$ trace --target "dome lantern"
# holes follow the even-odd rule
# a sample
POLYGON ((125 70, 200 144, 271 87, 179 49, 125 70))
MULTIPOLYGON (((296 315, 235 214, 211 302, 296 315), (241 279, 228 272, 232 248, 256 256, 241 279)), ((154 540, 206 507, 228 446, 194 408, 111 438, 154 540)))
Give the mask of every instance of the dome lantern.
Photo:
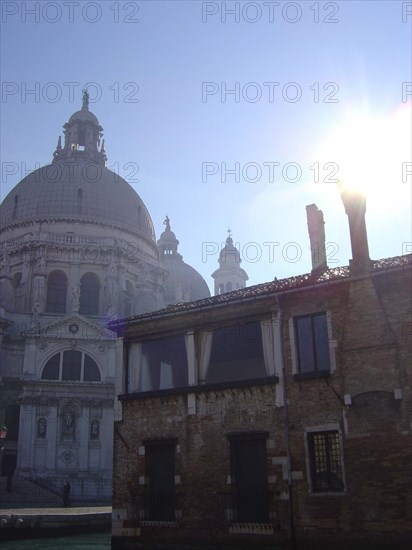
POLYGON ((161 234, 157 244, 158 244, 160 251, 161 256, 173 256, 178 257, 182 260, 182 256, 178 252, 178 248, 179 242, 176 237, 175 233, 171 229, 169 216, 168 218, 167 214, 163 223, 165 226, 165 231, 161 234))
POLYGON ((170 220, 167 215, 164 222, 165 229, 157 242, 160 252, 160 264, 167 272, 164 285, 164 300, 166 305, 174 303, 191 301, 200 299, 211 296, 206 283, 202 276, 193 268, 184 262, 182 256, 178 251, 179 242, 170 226, 170 220))
POLYGON ((89 93, 84 89, 82 99, 82 106, 81 110, 75 112, 64 126, 64 147, 61 146, 61 140, 60 135, 57 147, 53 155, 53 162, 83 159, 105 166, 107 159, 104 146, 104 140, 101 142, 103 128, 101 127, 97 118, 89 109, 89 93))
POLYGON ((228 235, 225 246, 223 246, 218 259, 219 267, 212 275, 215 282, 215 295, 221 294, 235 290, 245 288, 248 277, 247 273, 240 267, 241 259, 238 249, 234 246, 231 234, 231 229, 228 229, 228 235))

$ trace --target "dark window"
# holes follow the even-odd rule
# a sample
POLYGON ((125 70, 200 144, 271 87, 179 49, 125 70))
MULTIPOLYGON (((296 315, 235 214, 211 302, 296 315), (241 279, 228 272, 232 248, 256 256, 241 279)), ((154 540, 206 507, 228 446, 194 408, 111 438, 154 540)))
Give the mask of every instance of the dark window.
POLYGON ((60 352, 51 358, 46 364, 43 370, 41 379, 52 380, 59 380, 60 357, 60 352))
POLYGON ((11 280, 12 287, 16 289, 20 284, 22 277, 22 273, 20 272, 14 274, 11 280))
POLYGON ((142 355, 143 363, 142 365, 140 385, 142 391, 167 389, 174 387, 183 387, 187 385, 188 381, 188 368, 185 341, 183 334, 151 341, 144 342, 142 346, 142 355))
POLYGON ((247 379, 259 378, 267 376, 265 365, 262 341, 262 334, 259 320, 247 323, 232 325, 221 328, 214 331, 208 371, 206 381, 208 383, 247 379))
POLYGON ((231 465, 231 476, 234 487, 234 495, 236 508, 235 521, 239 522, 256 523, 264 523, 269 521, 269 497, 267 477, 266 456, 266 436, 247 435, 247 436, 229 437, 230 441, 231 465))
POLYGON ((298 360, 298 369, 301 374, 326 371, 330 371, 330 362, 329 347, 328 330, 326 313, 316 314, 296 317, 294 320, 298 360))
POLYGON ((88 273, 83 275, 80 282, 80 294, 79 313, 85 315, 98 315, 99 309, 99 291, 100 287, 98 279, 93 273, 88 273))
POLYGON ((100 381, 100 372, 98 367, 94 360, 89 356, 85 354, 84 363, 84 381, 100 381))
POLYGON ((146 516, 148 520, 167 521, 175 521, 175 501, 176 497, 175 490, 175 443, 165 442, 146 443, 145 455, 146 459, 146 474, 148 482, 146 488, 147 492, 146 499, 146 516))
POLYGON ((67 279, 64 273, 56 270, 49 275, 47 283, 47 290, 46 311, 49 313, 66 313, 67 282, 67 279))
POLYGON ((344 490, 339 432, 335 430, 330 431, 308 432, 307 435, 309 457, 311 485, 313 492, 341 492, 344 490))
POLYGON ((73 381, 80 380, 81 374, 81 362, 82 356, 81 352, 73 350, 68 350, 63 353, 63 361, 62 380, 73 381))
POLYGON ((43 369, 41 378, 44 380, 53 380, 76 381, 83 380, 87 382, 97 382, 101 381, 100 371, 95 361, 88 355, 76 350, 67 350, 54 355, 48 362, 43 369), (61 357, 63 353, 62 364, 62 368, 60 371, 61 357), (83 376, 82 373, 82 360, 83 362, 83 376))
POLYGON ((11 404, 6 407, 5 416, 5 425, 7 428, 7 440, 18 440, 19 428, 20 410, 20 406, 15 404, 11 404))

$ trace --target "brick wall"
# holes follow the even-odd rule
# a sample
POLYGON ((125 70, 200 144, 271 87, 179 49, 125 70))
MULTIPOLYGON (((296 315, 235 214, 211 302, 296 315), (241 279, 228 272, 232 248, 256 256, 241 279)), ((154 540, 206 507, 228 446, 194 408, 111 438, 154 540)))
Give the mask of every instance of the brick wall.
MULTIPOLYGON (((411 427, 412 414, 411 397, 411 305, 410 270, 350 281, 342 281, 322 289, 304 289, 281 297, 280 304, 283 310, 282 330, 287 388, 294 516, 298 537, 303 540, 339 533, 339 540, 373 541, 376 535, 382 543, 405 539, 412 534, 411 466, 412 462, 411 427), (332 338, 336 340, 336 370, 327 377, 299 380, 292 373, 292 342, 289 331, 290 317, 320 311, 329 311, 332 324, 332 338), (345 486, 343 492, 319 494, 311 493, 305 431, 317 427, 338 429, 341 439, 345 486)), ((228 538, 228 527, 223 520, 219 495, 230 490, 230 448, 228 434, 243 432, 267 432, 266 448, 268 481, 273 500, 271 520, 274 534, 255 537, 253 545, 265 540, 272 545, 289 528, 285 408, 275 406, 275 383, 269 381, 265 384, 221 389, 197 388, 190 398, 196 407, 189 410, 187 393, 161 394, 154 396, 129 396, 123 399, 123 421, 116 423, 114 486, 113 508, 127 510, 127 520, 131 526, 138 523, 131 496, 134 491, 144 489, 145 461, 142 444, 145 439, 177 438, 176 469, 180 519, 174 533, 185 539, 196 536, 223 542, 228 538)), ((141 535, 158 540, 160 531, 143 529, 141 535)), ((239 540, 245 542, 245 535, 231 534, 239 540)), ((164 541, 170 536, 170 530, 160 535, 164 541)))

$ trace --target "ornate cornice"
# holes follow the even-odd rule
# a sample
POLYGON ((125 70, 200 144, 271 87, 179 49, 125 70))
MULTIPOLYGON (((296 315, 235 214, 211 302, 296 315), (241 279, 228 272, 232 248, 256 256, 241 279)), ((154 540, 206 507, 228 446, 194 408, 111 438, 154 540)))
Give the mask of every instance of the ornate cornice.
POLYGON ((54 340, 92 341, 96 342, 109 340, 113 341, 115 337, 114 333, 105 327, 101 327, 75 312, 56 321, 50 323, 42 327, 37 327, 25 333, 26 338, 54 340))

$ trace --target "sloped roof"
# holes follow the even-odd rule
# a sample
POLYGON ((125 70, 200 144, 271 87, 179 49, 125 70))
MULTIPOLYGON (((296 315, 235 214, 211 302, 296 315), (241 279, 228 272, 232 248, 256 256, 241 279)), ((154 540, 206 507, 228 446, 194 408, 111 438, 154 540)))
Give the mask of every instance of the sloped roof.
MULTIPOLYGON (((349 280, 352 276, 348 265, 327 270, 321 273, 308 273, 259 284, 212 297, 191 302, 172 304, 160 310, 118 320, 110 324, 111 330, 136 323, 181 313, 199 311, 206 308, 233 303, 285 292, 291 290, 297 290, 335 282, 349 280)), ((412 254, 371 261, 371 274, 389 271, 395 269, 400 269, 412 266, 412 254)))

